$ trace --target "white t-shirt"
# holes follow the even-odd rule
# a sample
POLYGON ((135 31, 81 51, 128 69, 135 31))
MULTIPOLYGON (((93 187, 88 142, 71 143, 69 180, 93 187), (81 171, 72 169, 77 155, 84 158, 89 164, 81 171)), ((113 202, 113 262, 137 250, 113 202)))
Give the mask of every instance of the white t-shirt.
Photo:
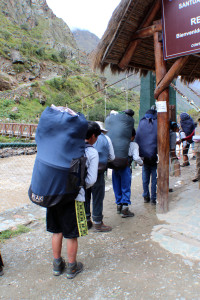
MULTIPOLYGON (((91 188, 89 187, 93 186, 97 179, 98 172, 99 156, 97 150, 93 147, 87 147, 85 150, 85 155, 87 159, 86 162, 87 171, 87 175, 85 179, 86 189, 91 188)), ((85 192, 84 188, 81 188, 78 195, 76 199, 77 201, 84 202, 85 200, 85 192)))
POLYGON ((135 142, 130 142, 129 150, 128 155, 129 156, 133 157, 134 162, 135 160, 141 167, 143 164, 143 162, 140 156, 139 155, 139 147, 137 143, 135 142))

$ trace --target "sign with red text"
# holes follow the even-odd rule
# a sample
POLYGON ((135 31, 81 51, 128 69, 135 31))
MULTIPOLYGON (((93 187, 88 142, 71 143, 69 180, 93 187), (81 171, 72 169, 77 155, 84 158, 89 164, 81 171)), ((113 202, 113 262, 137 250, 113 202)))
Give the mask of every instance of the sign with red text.
POLYGON ((163 24, 163 33, 164 55, 164 60, 169 59, 186 55, 188 55, 200 52, 200 0, 191 0, 187 1, 173 0, 162 0, 163 24))

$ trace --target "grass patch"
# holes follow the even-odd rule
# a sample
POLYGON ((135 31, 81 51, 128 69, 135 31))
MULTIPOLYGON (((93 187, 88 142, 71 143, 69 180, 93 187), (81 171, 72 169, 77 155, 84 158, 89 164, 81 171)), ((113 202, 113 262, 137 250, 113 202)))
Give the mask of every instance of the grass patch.
POLYGON ((2 242, 7 239, 9 239, 13 237, 17 236, 30 231, 30 229, 23 225, 19 225, 18 224, 17 229, 13 230, 6 230, 1 233, 0 234, 0 242, 2 242))

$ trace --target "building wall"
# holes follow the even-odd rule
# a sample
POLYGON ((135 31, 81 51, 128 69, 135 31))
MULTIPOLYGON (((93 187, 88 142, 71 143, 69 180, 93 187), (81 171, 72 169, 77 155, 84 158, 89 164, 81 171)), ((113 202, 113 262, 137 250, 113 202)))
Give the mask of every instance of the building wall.
MULTIPOLYGON (((141 119, 144 115, 147 110, 151 108, 152 105, 155 105, 154 92, 156 85, 156 79, 155 75, 151 72, 147 72, 149 73, 144 77, 143 75, 141 78, 140 100, 140 104, 139 119, 141 119)), ((169 102, 170 106, 175 106, 175 110, 176 108, 176 91, 171 87, 169 87, 169 102)), ((174 120, 172 121, 177 121, 175 120, 174 120)))

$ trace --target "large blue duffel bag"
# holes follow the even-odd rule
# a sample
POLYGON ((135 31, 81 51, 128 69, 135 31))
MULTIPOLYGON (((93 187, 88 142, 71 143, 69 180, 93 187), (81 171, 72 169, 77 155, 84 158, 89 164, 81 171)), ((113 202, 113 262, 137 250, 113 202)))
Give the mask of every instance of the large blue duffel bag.
POLYGON ((134 121, 133 117, 123 112, 115 114, 111 114, 106 118, 105 122, 105 126, 108 131, 107 135, 109 136, 112 142, 115 154, 115 160, 108 165, 110 168, 117 169, 123 168, 127 166, 128 164, 128 153, 132 134, 132 130, 134 127, 134 121))
POLYGON ((195 125, 193 120, 191 116, 189 114, 185 113, 181 113, 180 116, 180 123, 183 130, 186 136, 186 137, 192 134, 192 133, 195 129, 195 125))
POLYGON ((42 114, 36 132, 37 154, 33 170, 31 184, 29 190, 29 196, 30 200, 37 204, 46 207, 54 206, 64 198, 70 200, 68 201, 74 200, 78 193, 80 188, 81 174, 82 168, 85 163, 84 153, 85 151, 85 138, 88 126, 88 123, 84 116, 80 113, 72 115, 66 111, 60 111, 50 107, 47 107, 42 114))

